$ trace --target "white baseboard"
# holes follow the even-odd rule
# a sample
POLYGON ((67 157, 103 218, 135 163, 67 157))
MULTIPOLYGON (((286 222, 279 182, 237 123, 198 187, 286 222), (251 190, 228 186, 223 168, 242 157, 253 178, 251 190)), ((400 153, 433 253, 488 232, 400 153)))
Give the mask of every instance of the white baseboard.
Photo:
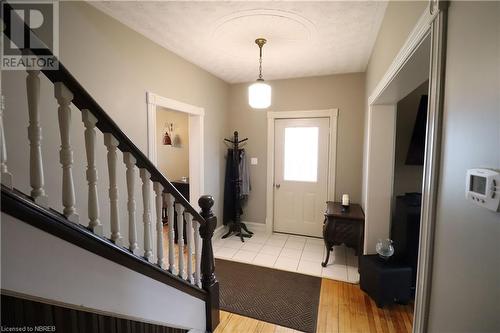
MULTIPOLYGON (((252 222, 246 221, 242 221, 248 227, 250 231, 255 232, 260 232, 258 233, 266 232, 266 224, 262 223, 252 222)), ((213 239, 218 239, 228 230, 225 225, 220 225, 222 226, 217 227, 214 231, 213 239)))
POLYGON ((192 329, 187 332, 189 333, 204 333, 205 331, 200 330, 196 329, 192 329))
POLYGON ((245 223, 250 230, 250 231, 255 232, 266 232, 266 224, 264 223, 251 222, 247 221, 243 221, 241 222, 245 223))
POLYGON ((224 225, 222 224, 221 226, 217 227, 214 231, 213 238, 211 239, 218 239, 225 233, 226 229, 224 225))

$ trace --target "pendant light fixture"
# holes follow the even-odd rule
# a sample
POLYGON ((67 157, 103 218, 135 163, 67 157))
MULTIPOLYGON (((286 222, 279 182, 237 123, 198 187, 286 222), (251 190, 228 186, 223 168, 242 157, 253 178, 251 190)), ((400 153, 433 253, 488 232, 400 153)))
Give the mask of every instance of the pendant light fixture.
POLYGON ((268 108, 271 104, 271 87, 269 84, 265 83, 262 74, 262 49, 267 40, 263 38, 259 38, 254 41, 259 46, 259 76, 256 82, 249 86, 248 90, 248 94, 249 104, 252 108, 257 109, 263 109, 268 108))

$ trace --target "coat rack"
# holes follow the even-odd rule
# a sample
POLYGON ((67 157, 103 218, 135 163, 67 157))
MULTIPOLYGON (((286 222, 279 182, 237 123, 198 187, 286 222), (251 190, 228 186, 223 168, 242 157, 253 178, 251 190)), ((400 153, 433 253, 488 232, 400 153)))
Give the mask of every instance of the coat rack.
POLYGON ((241 207, 241 181, 239 173, 239 165, 240 153, 239 155, 240 144, 247 141, 249 139, 247 138, 239 141, 238 132, 234 131, 234 136, 232 140, 224 138, 224 140, 232 145, 233 152, 232 156, 233 160, 233 179, 230 181, 234 183, 234 190, 235 188, 234 197, 234 216, 231 223, 229 225, 229 231, 221 238, 226 238, 235 232, 235 235, 240 237, 241 241, 244 242, 244 237, 252 237, 253 232, 249 231, 245 224, 241 220, 241 215, 240 211, 241 207))

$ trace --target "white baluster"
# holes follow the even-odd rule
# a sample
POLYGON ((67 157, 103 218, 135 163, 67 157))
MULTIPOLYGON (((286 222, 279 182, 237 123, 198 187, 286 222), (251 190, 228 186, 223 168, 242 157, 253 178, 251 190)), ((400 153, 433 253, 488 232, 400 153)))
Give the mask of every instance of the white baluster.
POLYGON ((96 234, 102 236, 103 234, 103 227, 99 219, 99 205, 97 187, 98 175, 95 163, 95 153, 96 149, 95 144, 95 139, 96 135, 95 128, 97 120, 93 114, 85 108, 82 112, 82 121, 84 122, 85 130, 85 143, 87 159, 87 167, 86 176, 88 184, 88 210, 89 222, 88 227, 96 234))
POLYGON ((166 196, 167 209, 168 227, 168 232, 169 254, 169 270, 172 274, 176 274, 175 260, 174 239, 174 219, 175 213, 174 206, 175 198, 169 192, 166 196))
POLYGON ((28 75, 26 79, 27 95, 29 115, 28 137, 30 144, 30 184, 32 188, 31 192, 31 196, 37 204, 46 207, 48 206, 48 199, 44 189, 44 177, 42 157, 41 147, 42 131, 40 126, 39 103, 40 87, 39 70, 28 70, 28 75))
POLYGON ((184 269, 184 239, 183 235, 184 219, 184 208, 181 204, 177 203, 175 205, 176 214, 177 220, 176 218, 177 226, 177 236, 178 234, 177 240, 179 253, 178 254, 178 261, 179 265, 178 272, 178 276, 184 279, 185 278, 184 269))
POLYGON ((163 197, 162 199, 163 191, 163 186, 158 182, 154 182, 154 190, 156 194, 156 220, 157 242, 157 263, 161 268, 165 269, 163 249, 163 226, 162 219, 163 197))
POLYGON ((63 173, 62 178, 62 200, 64 208, 63 212, 66 218, 74 223, 78 223, 79 218, 75 206, 75 198, 73 178, 72 174, 73 154, 70 141, 70 133, 71 113, 70 104, 73 99, 73 95, 71 91, 69 91, 63 83, 58 82, 54 84, 55 92, 55 97, 59 103, 58 112, 59 124, 61 141, 60 156, 60 162, 62 166, 63 173))
POLYGON ((117 176, 116 172, 117 166, 117 148, 119 143, 113 135, 109 133, 104 133, 104 143, 107 148, 108 173, 109 175, 109 188, 110 210, 111 236, 111 240, 116 244, 122 246, 122 238, 120 232, 120 226, 118 206, 118 197, 117 176))
POLYGON ((194 245, 195 245, 195 284, 199 287, 201 288, 201 239, 200 235, 199 230, 200 225, 198 221, 194 220, 193 221, 194 245))
POLYGON ((3 123, 4 100, 3 94, 0 99, 0 137, 1 141, 0 154, 0 165, 1 179, 1 183, 5 186, 12 188, 12 175, 8 172, 7 163, 7 155, 4 130, 3 123))
POLYGON ((187 278, 189 282, 193 284, 194 283, 193 272, 193 263, 192 258, 193 252, 192 254, 193 246, 193 227, 192 225, 193 217, 189 212, 185 212, 184 216, 185 216, 186 223, 187 245, 187 278))
POLYGON ((140 176, 142 180, 142 190, 144 211, 143 213, 144 235, 144 257, 149 261, 151 261, 153 256, 151 241, 151 223, 150 200, 150 179, 151 175, 146 169, 142 168, 140 170, 140 176))
POLYGON ((129 221, 129 249, 133 254, 138 254, 137 234, 136 230, 135 207, 135 200, 134 196, 135 188, 135 166, 136 160, 132 154, 128 152, 125 152, 123 158, 124 162, 126 165, 126 174, 127 184, 128 200, 127 204, 129 221))

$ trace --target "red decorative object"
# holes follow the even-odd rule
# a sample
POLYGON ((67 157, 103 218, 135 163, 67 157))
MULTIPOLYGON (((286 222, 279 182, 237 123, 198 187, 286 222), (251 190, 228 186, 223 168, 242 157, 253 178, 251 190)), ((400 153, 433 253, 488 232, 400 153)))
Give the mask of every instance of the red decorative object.
POLYGON ((172 145, 172 141, 168 132, 169 131, 165 131, 165 133, 163 139, 163 145, 172 145))
POLYGON ((165 133, 163 137, 163 145, 167 145, 171 146, 172 144, 172 139, 171 137, 173 129, 173 125, 171 122, 170 124, 166 124, 167 130, 166 128, 165 133))

